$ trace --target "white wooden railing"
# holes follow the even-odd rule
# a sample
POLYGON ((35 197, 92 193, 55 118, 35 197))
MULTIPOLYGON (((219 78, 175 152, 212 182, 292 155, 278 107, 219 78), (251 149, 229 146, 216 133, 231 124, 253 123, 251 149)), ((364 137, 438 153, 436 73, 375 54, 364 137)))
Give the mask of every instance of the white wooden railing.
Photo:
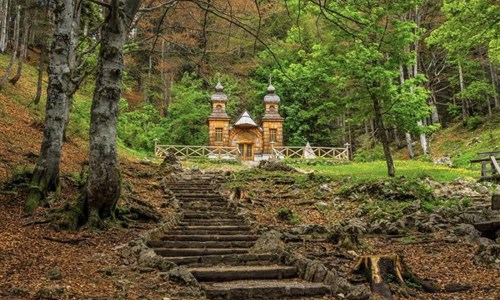
POLYGON ((163 157, 169 152, 173 154, 178 157, 184 158, 203 157, 209 158, 228 159, 234 159, 239 160, 241 155, 240 150, 236 147, 228 147, 206 146, 177 145, 161 145, 155 144, 155 155, 158 157, 163 157))
MULTIPOLYGON (((158 145, 155 140, 154 150, 157 157, 164 157, 169 151, 177 157, 186 158, 201 157, 223 159, 233 159, 240 160, 241 156, 241 153, 238 147, 201 146, 181 145, 158 145)), ((294 158, 311 159, 320 158, 342 160, 349 160, 349 145, 347 144, 343 148, 326 147, 276 147, 272 146, 272 152, 271 157, 275 159, 294 158)))
POLYGON ((279 159, 288 158, 297 158, 310 159, 321 158, 343 160, 349 160, 349 146, 347 143, 344 148, 324 147, 272 147, 273 151, 273 158, 279 159))

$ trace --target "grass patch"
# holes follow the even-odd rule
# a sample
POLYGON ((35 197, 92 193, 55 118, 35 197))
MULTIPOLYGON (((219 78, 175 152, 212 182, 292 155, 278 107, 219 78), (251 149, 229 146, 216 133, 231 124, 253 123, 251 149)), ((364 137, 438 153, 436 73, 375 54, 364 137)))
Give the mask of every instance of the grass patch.
MULTIPOLYGON (((478 178, 480 174, 476 171, 459 168, 453 168, 428 162, 416 161, 395 161, 396 173, 397 177, 414 178, 420 178, 429 177, 437 181, 444 182, 449 182, 459 178, 478 178)), ((342 165, 329 166, 325 165, 316 165, 294 164, 293 166, 306 171, 313 171, 333 179, 339 179, 349 177, 357 179, 388 179, 386 163, 383 161, 374 161, 376 162, 354 163, 342 165)))

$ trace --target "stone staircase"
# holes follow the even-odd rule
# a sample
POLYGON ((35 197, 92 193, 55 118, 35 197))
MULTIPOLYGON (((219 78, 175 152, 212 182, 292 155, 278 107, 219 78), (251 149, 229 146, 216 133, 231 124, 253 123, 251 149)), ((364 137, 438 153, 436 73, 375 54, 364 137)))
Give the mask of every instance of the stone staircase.
POLYGON ((274 254, 257 254, 251 253, 251 248, 259 237, 252 230, 221 195, 215 189, 213 177, 200 175, 195 177, 184 177, 177 181, 168 184, 168 188, 172 191, 178 200, 184 212, 181 222, 159 240, 150 241, 149 245, 158 254, 177 264, 186 266, 189 270, 200 283, 209 299, 282 299, 286 298, 303 299, 330 294, 330 290, 325 284, 307 282, 297 277, 297 268, 279 264, 279 257, 274 254))

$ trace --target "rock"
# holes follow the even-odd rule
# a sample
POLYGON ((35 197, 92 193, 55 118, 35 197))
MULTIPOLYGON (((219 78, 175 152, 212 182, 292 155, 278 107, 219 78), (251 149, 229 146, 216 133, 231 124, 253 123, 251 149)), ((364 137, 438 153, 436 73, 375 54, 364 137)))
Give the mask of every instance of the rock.
POLYGON ((182 173, 183 169, 179 161, 176 156, 172 153, 171 152, 167 152, 163 161, 160 165, 160 167, 164 168, 170 173, 182 173))
POLYGON ((191 272, 184 266, 180 266, 173 269, 166 273, 162 274, 162 276, 166 279, 174 282, 192 286, 199 286, 199 284, 197 280, 191 272))
POLYGON ((267 253, 276 251, 282 248, 282 241, 281 241, 283 234, 275 230, 270 230, 272 231, 268 231, 261 235, 254 245, 251 250, 252 253, 267 253))
POLYGON ((476 243, 481 246, 485 246, 484 247, 491 245, 495 243, 493 240, 483 237, 479 237, 481 238, 476 239, 476 243))
POLYGON ((496 193, 492 195, 491 204, 492 202, 492 210, 500 210, 500 193, 496 193))
POLYGON ((436 231, 435 225, 429 222, 419 223, 421 222, 419 222, 416 227, 419 232, 426 233, 431 233, 436 231))
POLYGON ((435 213, 434 213, 429 216, 429 222, 435 225, 440 224, 447 223, 445 219, 440 215, 435 213))
POLYGON ((457 283, 452 283, 444 286, 443 290, 449 293, 465 291, 472 289, 472 286, 468 285, 464 285, 457 283))
POLYGON ((376 234, 380 234, 384 232, 390 224, 388 220, 382 219, 378 219, 380 220, 376 220, 371 226, 371 232, 376 234))
POLYGON ((328 204, 322 201, 321 201, 317 203, 317 208, 320 210, 328 208, 328 204))
POLYGON ((327 230, 324 226, 313 224, 309 224, 301 226, 301 230, 302 234, 312 234, 314 233, 323 234, 327 232, 327 230))
POLYGON ((480 246, 475 254, 474 261, 475 265, 490 267, 500 269, 500 244, 493 244, 486 246, 480 246))
POLYGON ((51 280, 61 280, 63 277, 62 273, 60 269, 50 269, 47 273, 47 278, 51 280))
POLYGON ((416 212, 421 209, 421 204, 420 200, 414 200, 410 205, 402 209, 403 214, 407 215, 416 212))
POLYGON ((258 168, 267 171, 279 171, 292 172, 296 172, 298 171, 294 168, 285 164, 286 163, 279 161, 263 160, 259 162, 258 168))
POLYGON ((369 289, 364 285, 353 285, 351 291, 347 294, 346 299, 351 300, 362 300, 369 299, 371 295, 371 293, 369 289))
POLYGON ((414 227, 416 222, 416 218, 412 215, 404 215, 401 220, 404 225, 405 228, 409 228, 414 227))
POLYGON ((325 192, 330 192, 332 191, 331 187, 328 184, 324 183, 326 184, 322 184, 319 188, 320 191, 325 192))
POLYGON ((138 263, 143 267, 150 268, 152 268, 165 272, 170 270, 176 266, 174 263, 167 260, 163 257, 159 256, 155 253, 153 249, 148 248, 141 251, 139 255, 138 263))
POLYGON ((472 241, 478 239, 481 235, 481 234, 473 225, 469 224, 459 224, 459 225, 455 230, 455 234, 459 236, 464 236, 471 240, 472 241))
POLYGON ((452 167, 453 165, 453 163, 450 157, 448 156, 443 156, 433 161, 433 163, 438 164, 445 165, 449 167, 452 167))
POLYGON ((391 224, 386 230, 389 235, 398 235, 404 232, 403 231, 403 230, 396 225, 395 224, 391 224))
POLYGON ((469 143, 467 143, 467 146, 473 145, 474 144, 481 143, 481 139, 478 137, 474 137, 474 139, 473 137, 469 143))
POLYGON ((54 300, 61 299, 63 294, 64 294, 64 288, 60 286, 51 286, 47 287, 44 287, 37 291, 35 295, 35 299, 40 300, 54 300))
POLYGON ((190 171, 191 173, 200 174, 201 172, 198 165, 193 165, 190 169, 190 171))

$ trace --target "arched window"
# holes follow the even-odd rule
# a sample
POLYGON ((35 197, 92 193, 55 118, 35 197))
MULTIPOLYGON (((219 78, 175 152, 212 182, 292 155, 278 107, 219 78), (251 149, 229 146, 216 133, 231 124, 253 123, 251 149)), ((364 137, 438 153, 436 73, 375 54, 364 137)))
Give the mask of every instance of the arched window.
POLYGON ((222 105, 218 105, 215 107, 215 111, 220 112, 223 110, 222 105))
POLYGON ((276 110, 275 106, 270 106, 269 109, 270 112, 272 113, 276 112, 276 110))

